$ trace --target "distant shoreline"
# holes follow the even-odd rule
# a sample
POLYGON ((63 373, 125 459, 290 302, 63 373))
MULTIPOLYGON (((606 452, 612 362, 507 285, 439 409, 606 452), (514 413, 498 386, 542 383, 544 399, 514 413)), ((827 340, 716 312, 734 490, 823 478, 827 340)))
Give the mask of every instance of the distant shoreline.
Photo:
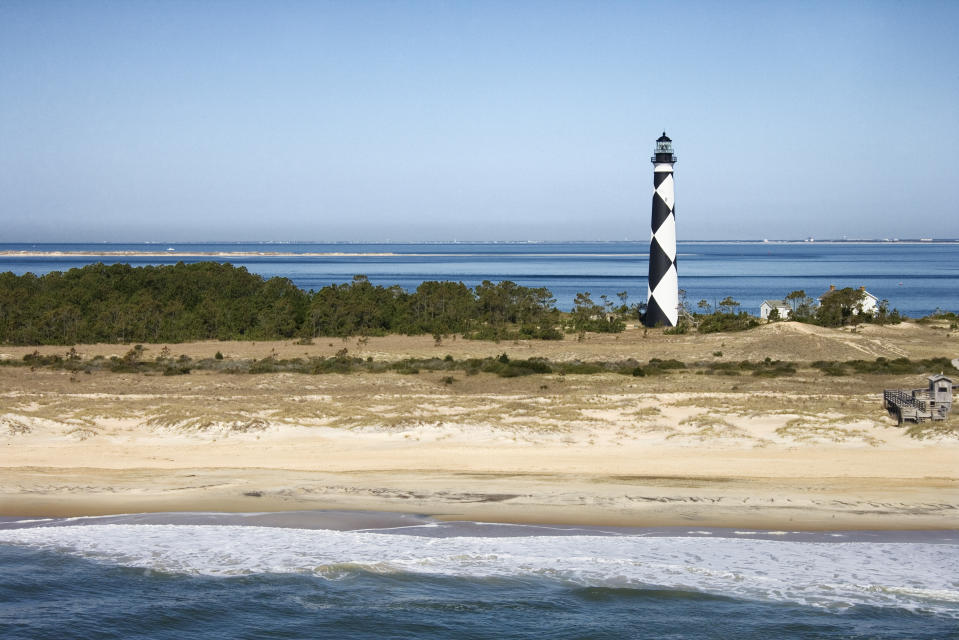
MULTIPOLYGON (((301 246, 313 245, 350 247, 359 245, 404 246, 484 245, 495 246, 511 245, 524 246, 549 245, 623 245, 649 242, 645 237, 620 240, 433 240, 409 241, 377 240, 333 240, 329 241, 313 240, 280 241, 274 240, 166 240, 152 241, 130 240, 104 241, 47 241, 25 240, 0 242, 0 247, 9 246, 107 246, 114 245, 139 246, 150 248, 206 245, 233 246, 254 245, 268 247, 301 246)), ((883 238, 825 239, 807 238, 720 239, 716 240, 691 238, 676 240, 680 243, 694 244, 959 244, 959 238, 883 238)))
POLYGON ((212 258, 235 257, 388 257, 448 256, 467 257, 482 255, 494 255, 498 257, 517 255, 533 255, 551 257, 647 257, 647 253, 598 254, 594 253, 535 253, 513 254, 507 253, 485 254, 449 252, 424 253, 370 252, 311 252, 237 251, 177 251, 171 252, 143 251, 0 251, 0 256, 29 257, 208 257, 212 258))
POLYGON ((264 252, 244 251, 134 251, 130 250, 118 251, 10 251, 0 251, 1 256, 44 257, 176 257, 283 257, 359 257, 370 256, 387 257, 401 255, 416 255, 414 254, 399 254, 391 252, 313 252, 307 253, 262 251, 264 252))
MULTIPOLYGON (((339 251, 225 250, 161 249, 151 248, 142 250, 134 249, 110 250, 84 249, 0 249, 0 256, 32 258, 111 257, 165 258, 176 257, 192 258, 325 257, 359 258, 364 257, 423 257, 450 256, 465 257, 486 255, 507 256, 515 254, 495 252, 491 253, 473 251, 463 252, 446 250, 428 251, 339 251)), ((705 245, 931 245, 939 246, 959 244, 959 240, 909 240, 727 240, 719 241, 697 240, 678 241, 678 246, 705 245)), ((309 242, 288 244, 332 246, 339 245, 346 247, 365 244, 392 247, 412 247, 433 246, 438 247, 481 245, 498 246, 513 245, 526 247, 540 245, 602 245, 645 244, 644 240, 629 241, 499 242, 433 242, 413 243, 407 242, 387 243, 317 243, 309 242)), ((616 253, 611 254, 552 251, 545 252, 526 251, 514 255, 553 257, 647 257, 647 252, 616 253)), ((188 247, 197 245, 210 246, 223 246, 248 244, 270 246, 283 243, 190 242, 177 244, 188 247)), ((60 246, 72 244, 88 245, 94 243, 36 243, 36 246, 60 246)), ((22 245, 28 243, 0 243, 0 246, 22 245)), ((130 244, 117 241, 104 246, 130 244)))

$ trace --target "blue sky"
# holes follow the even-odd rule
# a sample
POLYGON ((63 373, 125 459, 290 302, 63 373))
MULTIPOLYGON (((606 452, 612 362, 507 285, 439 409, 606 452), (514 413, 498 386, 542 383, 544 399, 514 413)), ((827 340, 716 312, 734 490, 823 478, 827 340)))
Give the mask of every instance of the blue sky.
POLYGON ((647 239, 652 175, 649 158, 655 140, 665 128, 676 144, 677 234, 682 239, 722 239, 959 236, 959 2, 679 2, 45 2, 0 0, 0 241, 358 240, 608 240, 647 239))

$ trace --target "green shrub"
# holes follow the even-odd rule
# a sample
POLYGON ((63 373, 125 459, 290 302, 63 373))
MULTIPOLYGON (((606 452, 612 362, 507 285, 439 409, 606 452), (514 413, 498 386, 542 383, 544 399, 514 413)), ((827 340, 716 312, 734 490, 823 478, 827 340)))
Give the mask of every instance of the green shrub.
POLYGON ((776 363, 765 365, 754 370, 752 376, 772 378, 795 375, 797 370, 793 364, 786 362, 776 362, 776 363))
MULTIPOLYGON (((518 360, 511 360, 504 354, 495 359, 486 359, 482 361, 479 367, 482 371, 495 374, 501 377, 517 377, 530 375, 551 373, 554 369, 544 360, 540 359, 518 360)), ((474 367, 467 364, 467 372, 474 367)))
POLYGON ((690 326, 689 322, 683 317, 675 326, 666 328, 662 332, 666 335, 681 335, 689 333, 690 326))
POLYGON ((959 372, 951 363, 950 359, 945 357, 930 358, 914 361, 904 357, 890 359, 883 357, 879 357, 874 360, 863 360, 859 359, 842 362, 830 361, 817 361, 810 363, 812 367, 834 376, 847 375, 849 369, 858 374, 879 374, 892 375, 925 374, 936 372, 955 374, 959 372))
POLYGON ((827 361, 816 361, 811 364, 812 367, 820 370, 828 376, 842 376, 847 375, 847 371, 845 367, 842 363, 827 361))
POLYGON ((166 376, 185 375, 190 373, 191 371, 190 367, 180 365, 182 366, 168 366, 163 369, 163 375, 166 376))
POLYGON ((551 326, 537 329, 530 337, 535 339, 544 340, 564 340, 564 333, 554 326, 551 326))
POLYGON ((747 330, 759 326, 759 321, 754 317, 743 311, 736 313, 725 313, 717 311, 711 314, 697 316, 698 322, 697 330, 701 333, 732 332, 747 330))
POLYGON ((572 363, 565 363, 559 367, 561 372, 565 374, 585 375, 599 373, 606 371, 606 368, 594 363, 570 362, 572 363))
POLYGON ((258 360, 254 360, 249 369, 249 373, 253 374, 270 373, 277 371, 276 364, 273 358, 269 357, 258 360))
POLYGON ((649 360, 648 366, 664 370, 686 369, 686 364, 674 359, 662 360, 657 358, 653 358, 649 360))

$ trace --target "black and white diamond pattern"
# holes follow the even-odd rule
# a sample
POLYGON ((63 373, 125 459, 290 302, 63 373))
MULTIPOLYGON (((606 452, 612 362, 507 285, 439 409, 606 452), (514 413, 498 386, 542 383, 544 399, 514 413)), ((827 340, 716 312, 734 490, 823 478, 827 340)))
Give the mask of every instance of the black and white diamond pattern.
POLYGON ((649 326, 675 326, 678 321, 678 275, 676 265, 676 238, 674 198, 673 163, 656 163, 654 170, 654 191, 652 201, 651 235, 649 267, 647 312, 645 324, 649 326))

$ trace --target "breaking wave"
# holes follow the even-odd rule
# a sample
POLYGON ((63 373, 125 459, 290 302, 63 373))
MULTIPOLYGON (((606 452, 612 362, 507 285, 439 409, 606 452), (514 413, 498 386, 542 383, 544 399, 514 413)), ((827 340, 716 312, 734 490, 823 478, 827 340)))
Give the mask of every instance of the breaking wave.
POLYGON ((607 536, 587 535, 492 537, 463 536, 449 537, 250 526, 106 524, 102 525, 43 527, 0 530, 0 544, 21 545, 34 549, 61 552, 107 564, 175 574, 210 576, 238 576, 258 574, 306 574, 335 581, 358 573, 427 575, 472 579, 496 578, 543 579, 578 587, 683 591, 769 602, 784 602, 833 609, 862 605, 898 608, 959 618, 959 545, 909 542, 817 542, 719 537, 648 537, 640 535, 607 536))

